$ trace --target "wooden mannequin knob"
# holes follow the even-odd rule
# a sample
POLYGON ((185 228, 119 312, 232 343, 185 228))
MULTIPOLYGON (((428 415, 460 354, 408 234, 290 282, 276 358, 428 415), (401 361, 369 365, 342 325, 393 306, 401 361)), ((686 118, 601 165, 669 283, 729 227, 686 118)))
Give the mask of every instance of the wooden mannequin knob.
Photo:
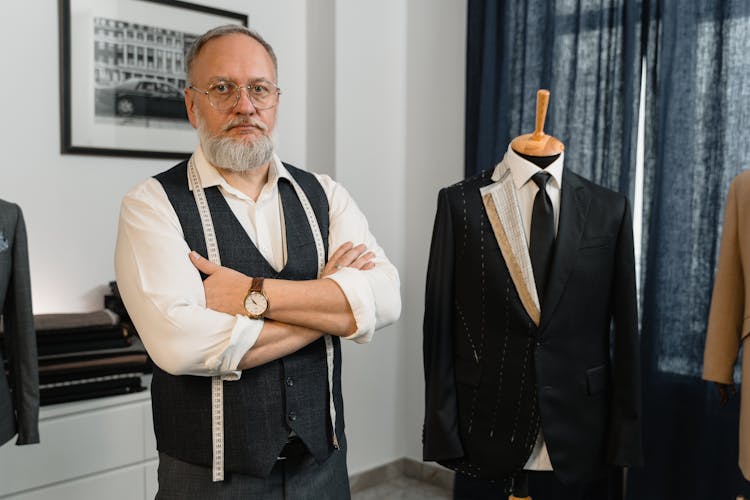
POLYGON ((537 91, 537 100, 535 129, 533 133, 519 136, 511 142, 511 147, 515 152, 527 155, 541 157, 558 155, 565 150, 563 143, 554 137, 544 133, 544 126, 549 102, 550 94, 549 90, 541 89, 537 91))
POLYGON ((531 139, 540 140, 545 136, 544 131, 544 126, 546 119, 546 115, 548 107, 550 94, 549 90, 544 89, 540 89, 537 93, 536 118, 535 125, 535 129, 531 139))

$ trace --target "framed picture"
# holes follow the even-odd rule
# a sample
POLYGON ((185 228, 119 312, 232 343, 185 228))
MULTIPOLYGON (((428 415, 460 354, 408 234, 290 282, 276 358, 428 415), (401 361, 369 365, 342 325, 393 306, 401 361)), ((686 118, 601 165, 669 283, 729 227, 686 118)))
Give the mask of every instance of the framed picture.
POLYGON ((186 79, 186 53, 196 38, 209 29, 224 24, 248 25, 246 15, 175 0, 59 0, 60 38, 61 153, 163 158, 186 158, 197 145, 197 137, 187 118, 184 102, 184 88, 188 85, 186 79))

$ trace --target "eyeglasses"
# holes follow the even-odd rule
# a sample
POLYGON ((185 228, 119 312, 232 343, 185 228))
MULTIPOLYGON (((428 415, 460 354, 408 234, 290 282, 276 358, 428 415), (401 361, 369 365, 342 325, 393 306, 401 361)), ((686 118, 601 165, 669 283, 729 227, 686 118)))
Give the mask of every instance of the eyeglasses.
POLYGON ((241 86, 231 81, 221 81, 213 83, 209 86, 207 90, 201 90, 192 85, 188 88, 199 93, 206 95, 211 106, 218 111, 224 112, 233 109, 239 101, 240 97, 240 90, 245 89, 249 98, 253 105, 258 110, 265 110, 274 107, 278 101, 278 97, 281 93, 281 89, 274 84, 264 79, 254 81, 250 84, 245 86, 241 86))

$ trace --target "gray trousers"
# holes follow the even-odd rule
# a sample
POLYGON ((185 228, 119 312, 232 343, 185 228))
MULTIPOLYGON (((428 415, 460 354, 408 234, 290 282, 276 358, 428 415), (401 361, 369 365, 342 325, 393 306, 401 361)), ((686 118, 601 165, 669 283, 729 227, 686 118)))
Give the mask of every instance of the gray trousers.
POLYGON ((310 454, 297 458, 291 458, 277 461, 269 477, 262 478, 236 473, 225 473, 225 480, 221 482, 212 482, 211 469, 181 461, 159 452, 158 478, 159 488, 155 500, 238 500, 242 499, 275 500, 350 500, 350 494, 346 461, 346 442, 342 440, 340 449, 335 451, 323 464, 317 464, 310 454))

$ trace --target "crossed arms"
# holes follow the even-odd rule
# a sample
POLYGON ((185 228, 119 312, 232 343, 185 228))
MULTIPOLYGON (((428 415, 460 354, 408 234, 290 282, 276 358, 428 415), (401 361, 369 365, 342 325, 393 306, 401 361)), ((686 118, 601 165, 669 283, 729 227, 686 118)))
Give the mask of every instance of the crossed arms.
MULTIPOLYGON (((318 339, 327 332, 339 336, 349 336, 355 334, 357 325, 347 298, 334 280, 324 279, 298 281, 267 279, 263 291, 269 298, 269 307, 263 327, 253 347, 247 351, 238 364, 238 368, 243 370, 266 363, 292 353, 318 339)), ((251 278, 237 271, 212 263, 195 252, 190 252, 190 259, 194 266, 209 277, 203 283, 208 308, 229 314, 240 315, 246 314, 243 305, 244 296, 250 286, 251 278)), ((374 253, 366 250, 363 244, 355 246, 350 242, 346 242, 333 252, 322 274, 322 278, 334 274, 337 269, 345 267, 363 271, 372 269, 376 266, 372 261, 374 253)))
POLYGON ((369 341, 375 329, 394 322, 401 312, 398 273, 370 233, 364 216, 345 190, 326 177, 321 182, 330 202, 329 248, 334 249, 320 279, 304 281, 266 280, 264 290, 269 297, 270 307, 265 320, 252 320, 245 315, 243 300, 249 287, 250 277, 224 267, 220 268, 190 252, 177 217, 158 181, 150 179, 135 188, 123 198, 115 257, 116 277, 125 305, 151 357, 158 366, 171 374, 214 375, 236 378, 241 370, 262 364, 300 349, 326 333, 342 336, 360 343, 369 341), (210 275, 205 282, 201 281, 198 268, 210 275), (341 246, 353 241, 365 245, 341 246))

